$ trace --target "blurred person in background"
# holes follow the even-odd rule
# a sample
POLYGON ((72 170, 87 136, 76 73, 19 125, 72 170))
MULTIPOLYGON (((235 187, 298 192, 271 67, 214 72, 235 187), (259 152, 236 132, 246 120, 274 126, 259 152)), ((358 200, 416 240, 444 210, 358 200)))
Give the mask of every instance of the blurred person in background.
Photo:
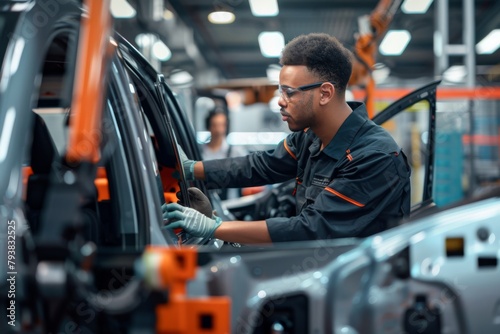
MULTIPOLYGON (((202 154, 203 160, 225 159, 224 158, 243 156, 249 154, 246 150, 239 146, 230 145, 227 141, 227 136, 229 132, 229 121, 227 113, 225 109, 219 106, 217 106, 209 112, 205 120, 206 129, 210 132, 210 136, 207 142, 202 145, 202 154)), ((237 188, 230 188, 226 189, 218 189, 217 192, 222 200, 237 198, 241 196, 241 189, 237 188)))

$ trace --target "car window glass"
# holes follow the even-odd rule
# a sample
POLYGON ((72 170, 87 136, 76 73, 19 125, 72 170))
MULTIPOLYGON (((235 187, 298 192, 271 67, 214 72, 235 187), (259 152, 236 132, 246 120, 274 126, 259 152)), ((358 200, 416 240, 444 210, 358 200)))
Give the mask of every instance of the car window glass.
MULTIPOLYGON (((39 89, 35 96, 38 96, 32 115, 33 122, 32 131, 28 135, 31 139, 28 145, 23 165, 23 198, 25 202, 25 213, 30 227, 35 235, 41 230, 41 214, 45 208, 45 198, 49 194, 54 183, 51 179, 55 171, 64 170, 65 166, 62 162, 67 147, 67 119, 68 109, 62 105, 65 78, 72 73, 68 64, 72 63, 68 57, 71 37, 76 31, 68 31, 54 32, 52 39, 47 42, 46 52, 43 56, 42 66, 40 70, 40 84, 39 89)), ((83 208, 84 234, 88 240, 98 242, 98 224, 96 212, 89 207, 83 208)))
MULTIPOLYGON (((475 180, 486 185, 500 176, 500 169, 497 159, 499 151, 497 146, 491 145, 496 141, 490 142, 483 140, 489 136, 468 136, 470 123, 468 108, 468 104, 456 101, 437 101, 435 148, 435 181, 433 197, 436 205, 440 207, 448 205, 463 199, 470 188, 471 163, 475 165, 475 180), (471 140, 478 140, 475 149, 475 159, 470 159, 471 140)), ((488 101, 475 101, 475 112, 476 126, 486 133, 495 133, 498 129, 495 119, 498 113, 493 106, 487 107, 483 104, 488 101)))
POLYGON ((424 100, 408 107, 398 114, 387 121, 382 126, 391 134, 398 144, 402 148, 406 155, 412 171, 411 176, 411 204, 412 206, 422 201, 426 160, 428 155, 427 148, 427 141, 429 122, 429 112, 430 106, 428 101, 424 100))
POLYGON ((123 139, 123 134, 117 121, 120 115, 116 109, 116 104, 110 101, 115 97, 111 91, 108 95, 104 117, 104 124, 108 124, 106 134, 108 141, 116 143, 107 156, 106 161, 101 161, 96 180, 96 184, 99 193, 104 190, 99 188, 100 183, 107 183, 108 197, 101 196, 98 201, 99 212, 102 226, 102 238, 101 242, 107 247, 136 248, 138 244, 137 235, 137 227, 140 223, 137 219, 138 215, 136 205, 134 198, 134 187, 131 181, 132 175, 128 162, 130 160, 127 154, 126 142, 123 139), (105 175, 101 175, 104 169, 105 175))
MULTIPOLYGON (((181 104, 178 102, 177 97, 166 84, 164 87, 164 98, 172 125, 173 131, 173 137, 178 146, 182 148, 188 158, 198 161, 202 159, 200 149, 197 142, 193 125, 189 120, 185 112, 181 108, 181 104)), ((200 189, 203 193, 208 194, 208 191, 204 182, 197 180, 195 181, 189 181, 189 186, 196 187, 200 189)))
POLYGON ((153 169, 154 167, 155 175, 154 175, 158 191, 159 199, 162 204, 165 203, 165 198, 162 181, 160 173, 160 168, 157 160, 157 156, 159 155, 160 148, 158 145, 157 137, 154 132, 152 126, 141 107, 141 118, 145 125, 145 129, 147 132, 145 135, 149 138, 148 142, 149 144, 148 151, 154 164, 153 169))

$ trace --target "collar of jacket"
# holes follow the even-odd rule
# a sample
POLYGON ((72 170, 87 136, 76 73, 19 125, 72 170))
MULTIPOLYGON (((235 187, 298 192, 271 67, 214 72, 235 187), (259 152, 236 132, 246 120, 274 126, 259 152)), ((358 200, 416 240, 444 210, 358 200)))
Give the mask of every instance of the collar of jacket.
POLYGON ((353 111, 345 120, 334 137, 324 149, 323 152, 334 159, 339 160, 347 155, 345 151, 349 149, 352 142, 359 130, 368 120, 366 107, 364 103, 358 102, 347 102, 353 111))

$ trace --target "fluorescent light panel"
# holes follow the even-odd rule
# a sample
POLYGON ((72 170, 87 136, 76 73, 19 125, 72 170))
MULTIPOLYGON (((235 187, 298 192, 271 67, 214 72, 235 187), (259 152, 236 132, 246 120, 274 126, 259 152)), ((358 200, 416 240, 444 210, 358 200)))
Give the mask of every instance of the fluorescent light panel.
POLYGON ((400 55, 403 53, 411 39, 410 33, 406 30, 389 30, 385 36, 380 46, 380 50, 381 54, 391 56, 395 56, 400 55))
POLYGON ((426 13, 431 4, 432 4, 433 0, 405 0, 401 6, 401 10, 405 13, 410 14, 421 14, 426 13))
POLYGON ((135 41, 138 46, 142 48, 150 46, 153 42, 154 44, 155 37, 153 34, 145 33, 140 33, 142 34, 138 34, 135 38, 135 41))
POLYGON ((214 24, 229 24, 235 21, 235 16, 232 12, 224 11, 214 11, 216 12, 211 12, 208 16, 208 21, 214 24))
POLYGON ((163 13, 163 18, 168 21, 171 20, 173 20, 175 17, 173 12, 167 9, 165 9, 163 13))
POLYGON ((380 63, 376 63, 374 66, 374 71, 373 69, 372 75, 374 79, 377 84, 382 83, 387 80, 390 74, 390 69, 384 64, 380 63))
POLYGON ((500 46, 500 29, 494 29, 476 45, 476 52, 479 54, 491 54, 495 52, 500 46))
POLYGON ((261 32, 258 37, 259 44, 261 53, 264 57, 271 58, 276 58, 280 56, 281 52, 284 47, 284 35, 280 32, 261 32))
POLYGON ((113 17, 118 18, 130 18, 135 17, 136 13, 136 10, 125 0, 111 0, 110 10, 113 17))
MULTIPOLYGON (((227 140, 230 145, 276 145, 289 134, 285 132, 230 132, 227 137, 227 140)), ((209 139, 210 135, 210 131, 197 131, 197 141, 200 143, 205 143, 209 139)))
POLYGON ((467 74, 467 72, 465 66, 461 65, 454 65, 447 69, 443 74, 443 79, 450 82, 459 83, 464 81, 467 74))
POLYGON ((281 66, 273 64, 273 65, 268 66, 268 67, 266 70, 267 77, 270 82, 277 83, 279 82, 279 75, 281 70, 281 66))
POLYGON ((173 85, 184 85, 192 82, 193 81, 193 77, 192 76, 189 72, 185 71, 179 71, 170 75, 170 79, 173 85))
POLYGON ((171 51, 166 44, 164 44, 162 40, 157 40, 152 46, 152 53, 154 57, 161 61, 166 61, 170 59, 171 59, 172 55, 171 51))
POLYGON ((277 0, 249 0, 250 7, 253 15, 257 17, 270 16, 277 16, 279 12, 278 3, 277 5, 277 0))
POLYGON ((151 51, 153 56, 157 59, 161 61, 167 61, 172 58, 172 53, 168 46, 155 35, 148 33, 142 33, 137 35, 135 39, 136 44, 141 48, 147 48, 151 47, 151 51))

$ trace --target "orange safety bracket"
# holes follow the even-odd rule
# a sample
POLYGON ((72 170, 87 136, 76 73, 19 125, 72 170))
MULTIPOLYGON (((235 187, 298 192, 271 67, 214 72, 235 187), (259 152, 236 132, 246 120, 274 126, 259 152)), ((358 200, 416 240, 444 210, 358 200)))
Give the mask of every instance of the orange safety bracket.
POLYGON ((113 47, 110 41, 112 22, 109 10, 110 6, 109 0, 88 0, 83 2, 88 12, 82 16, 74 85, 71 109, 69 142, 66 157, 67 161, 75 163, 85 161, 96 163, 100 157, 99 147, 101 138, 100 127, 103 103, 103 92, 105 92, 105 73, 109 56, 113 47))
POLYGON ((160 174, 163 188, 164 196, 166 203, 170 203, 174 202, 174 203, 178 201, 177 194, 181 190, 177 179, 175 179, 172 175, 176 170, 176 169, 168 167, 161 166, 160 170, 160 174))
POLYGON ((34 174, 31 166, 24 166, 22 169, 22 178, 23 190, 22 196, 23 200, 26 200, 27 185, 29 177, 34 174))
POLYGON ((165 289, 169 292, 168 303, 156 306, 156 315, 157 319, 156 328, 157 333, 166 334, 216 334, 230 333, 230 298, 226 296, 213 296, 190 298, 186 295, 186 287, 187 281, 195 277, 197 266, 197 251, 192 248, 169 248, 154 246, 147 246, 143 259, 146 270, 146 280, 155 288, 165 289))
POLYGON ((96 177, 94 181, 95 186, 96 186, 98 197, 98 201, 109 200, 110 198, 109 183, 106 172, 105 167, 98 167, 96 173, 96 177))

